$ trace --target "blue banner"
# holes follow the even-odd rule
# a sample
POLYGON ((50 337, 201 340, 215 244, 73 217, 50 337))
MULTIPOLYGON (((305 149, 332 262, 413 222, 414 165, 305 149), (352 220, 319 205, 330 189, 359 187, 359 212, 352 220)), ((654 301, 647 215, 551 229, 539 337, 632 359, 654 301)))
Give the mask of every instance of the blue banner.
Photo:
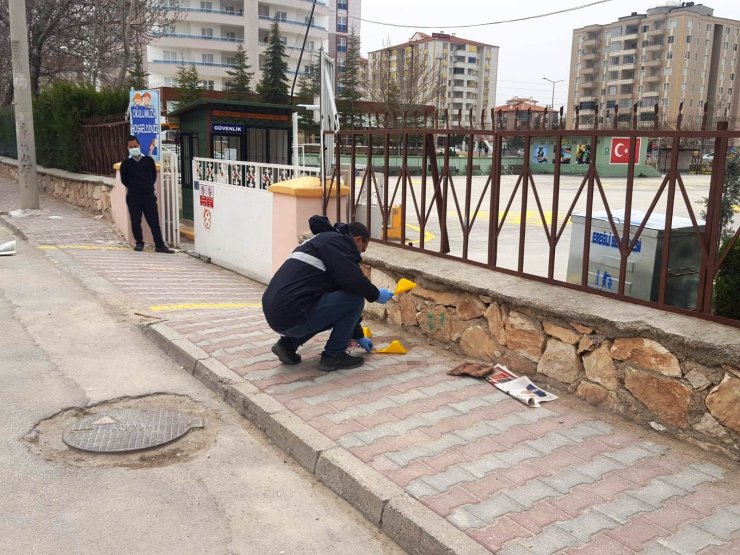
POLYGON ((143 154, 150 156, 159 161, 159 143, 161 130, 160 119, 160 99, 158 90, 145 90, 139 91, 131 90, 129 108, 131 128, 131 134, 137 137, 143 154))

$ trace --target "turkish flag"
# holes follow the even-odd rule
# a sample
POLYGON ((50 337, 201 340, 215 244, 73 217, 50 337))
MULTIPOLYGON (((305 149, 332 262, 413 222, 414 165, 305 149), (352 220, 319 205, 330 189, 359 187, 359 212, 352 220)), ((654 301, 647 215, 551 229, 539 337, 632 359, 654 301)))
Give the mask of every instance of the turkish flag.
MULTIPOLYGON (((625 164, 629 163, 630 152, 630 138, 618 137, 613 137, 611 141, 610 160, 610 164, 625 164)), ((636 138, 636 147, 635 164, 639 163, 641 138, 636 138)))

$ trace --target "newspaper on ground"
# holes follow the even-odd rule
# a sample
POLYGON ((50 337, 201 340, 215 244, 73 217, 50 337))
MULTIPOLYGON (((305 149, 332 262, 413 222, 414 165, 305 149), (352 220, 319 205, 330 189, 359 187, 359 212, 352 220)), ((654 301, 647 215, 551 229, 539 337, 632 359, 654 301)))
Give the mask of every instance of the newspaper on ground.
POLYGON ((523 403, 531 407, 539 407, 541 402, 556 400, 558 397, 538 387, 526 376, 520 377, 513 373, 506 367, 497 363, 494 368, 494 372, 485 379, 497 388, 523 403))
POLYGON ((5 243, 0 244, 0 256, 11 256, 16 254, 16 243, 15 239, 5 243))

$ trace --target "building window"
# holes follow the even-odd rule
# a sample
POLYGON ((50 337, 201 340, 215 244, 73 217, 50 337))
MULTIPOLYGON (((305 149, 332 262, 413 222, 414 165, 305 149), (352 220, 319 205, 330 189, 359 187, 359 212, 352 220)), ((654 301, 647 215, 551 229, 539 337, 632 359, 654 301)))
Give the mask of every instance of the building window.
POLYGON ((706 27, 706 31, 707 33, 711 32, 712 28, 712 24, 707 24, 706 27))
POLYGON ((176 87, 177 83, 175 79, 171 77, 165 77, 164 80, 164 86, 167 87, 176 87))
POLYGON ((200 82, 203 88, 203 89, 210 90, 214 90, 215 86, 214 80, 204 80, 200 82))
POLYGON ((207 12, 211 12, 212 10, 212 2, 208 1, 202 1, 200 2, 201 10, 207 12))
POLYGON ((686 44, 691 43, 692 37, 691 35, 687 35, 686 40, 686 44))
POLYGON ((236 39, 236 33, 234 32, 226 32, 224 37, 230 41, 235 41, 236 39))
POLYGON ((275 13, 274 20, 281 21, 287 21, 287 12, 283 11, 276 11, 275 13))
POLYGON ((337 9, 347 11, 348 9, 348 0, 338 0, 337 3, 337 9))
POLYGON ((648 31, 649 31, 650 26, 648 25, 643 25, 642 28, 642 32, 645 33, 648 31))
POLYGON ((211 28, 201 28, 201 37, 205 39, 212 39, 213 37, 213 29, 211 28))
POLYGON ((475 57, 468 57, 468 63, 477 63, 477 61, 475 57))
POLYGON ((673 57, 673 52, 669 51, 668 53, 667 51, 666 58, 667 60, 671 60, 673 57))
POLYGON ((667 40, 668 44, 670 44, 674 43, 674 38, 676 38, 672 35, 669 35, 667 40))
POLYGON ((339 15, 337 17, 337 32, 347 33, 348 31, 348 20, 347 16, 339 15))
POLYGON ((213 63, 213 54, 202 54, 202 60, 203 64, 210 65, 214 64, 213 63))
POLYGON ((464 75, 465 71, 465 69, 463 68, 459 68, 455 67, 454 69, 453 67, 453 74, 456 75, 464 75))
POLYGON ((347 50, 347 38, 345 37, 337 37, 337 41, 336 44, 337 48, 337 52, 346 52, 347 50))
POLYGON ((167 62, 177 62, 178 60, 178 56, 177 52, 171 51, 163 51, 163 60, 167 62))

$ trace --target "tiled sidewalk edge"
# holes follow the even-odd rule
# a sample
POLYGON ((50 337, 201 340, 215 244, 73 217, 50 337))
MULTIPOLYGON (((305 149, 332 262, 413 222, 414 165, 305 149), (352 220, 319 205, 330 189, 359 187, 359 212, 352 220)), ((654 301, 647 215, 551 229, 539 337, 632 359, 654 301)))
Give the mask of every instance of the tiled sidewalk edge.
POLYGON ((154 323, 143 326, 146 335, 175 361, 266 434, 274 444, 286 452, 321 482, 353 506, 408 553, 422 555, 490 554, 489 550, 413 498, 392 482, 328 438, 308 425, 283 405, 242 378, 164 323, 154 323))

